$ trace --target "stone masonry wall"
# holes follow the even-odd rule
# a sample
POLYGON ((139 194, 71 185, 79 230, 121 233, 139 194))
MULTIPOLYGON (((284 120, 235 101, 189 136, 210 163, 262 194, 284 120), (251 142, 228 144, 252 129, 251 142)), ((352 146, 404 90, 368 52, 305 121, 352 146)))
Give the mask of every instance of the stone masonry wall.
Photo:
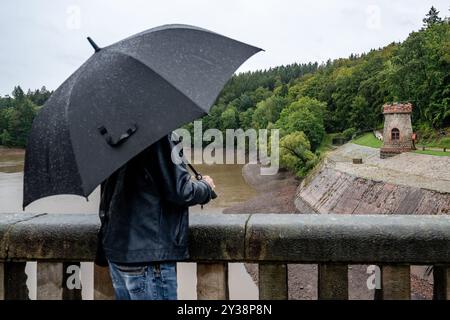
POLYGON ((383 135, 383 149, 388 148, 392 148, 404 150, 410 150, 412 147, 412 141, 411 137, 413 132, 412 133, 412 128, 410 114, 406 113, 401 113, 389 114, 385 114, 384 130, 383 135), (391 142, 391 131, 394 127, 400 130, 400 138, 398 142, 391 142))
POLYGON ((394 184, 366 179, 348 174, 329 167, 324 167, 310 179, 304 181, 299 187, 297 191, 297 195, 296 206, 302 207, 304 201, 317 212, 324 214, 330 213, 345 214, 378 214, 450 214, 450 194, 408 186, 394 184))

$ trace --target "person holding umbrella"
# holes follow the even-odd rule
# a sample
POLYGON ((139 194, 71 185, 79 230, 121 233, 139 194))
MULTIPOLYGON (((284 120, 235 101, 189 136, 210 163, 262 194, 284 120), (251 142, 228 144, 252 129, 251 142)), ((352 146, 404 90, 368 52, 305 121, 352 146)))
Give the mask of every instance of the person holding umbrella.
POLYGON ((214 182, 208 175, 199 180, 193 180, 184 163, 176 164, 171 159, 171 153, 175 145, 170 134, 159 140, 130 161, 102 184, 100 211, 102 224, 99 241, 103 245, 97 256, 97 263, 101 264, 100 260, 104 254, 108 261, 116 299, 146 299, 171 300, 177 298, 176 262, 188 258, 188 206, 207 203, 211 199, 214 182))
POLYGON ((171 140, 171 131, 207 114, 225 84, 240 65, 260 49, 201 28, 185 25, 166 25, 144 31, 102 49, 92 39, 87 38, 95 50, 94 54, 55 91, 35 118, 28 140, 25 157, 24 174, 23 207, 40 198, 60 194, 72 194, 87 197, 101 184, 101 200, 99 213, 101 224, 98 240, 97 265, 109 265, 117 299, 176 299, 176 262, 188 258, 188 206, 206 203, 215 196, 213 180, 208 176, 203 177, 188 163, 197 180, 192 179, 184 164, 172 163, 171 152, 177 142, 171 140))

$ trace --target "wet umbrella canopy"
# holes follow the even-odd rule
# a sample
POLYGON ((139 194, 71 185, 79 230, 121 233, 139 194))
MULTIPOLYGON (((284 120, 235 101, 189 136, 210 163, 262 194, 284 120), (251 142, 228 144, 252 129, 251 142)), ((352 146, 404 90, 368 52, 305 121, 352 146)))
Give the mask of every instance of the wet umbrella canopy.
POLYGON ((240 65, 260 49, 206 30, 187 25, 167 25, 142 32, 112 45, 100 49, 90 40, 96 51, 89 59, 56 90, 35 118, 29 138, 25 158, 23 207, 42 197, 59 194, 72 194, 87 196, 105 179, 134 156, 171 131, 207 113, 225 84, 240 65))

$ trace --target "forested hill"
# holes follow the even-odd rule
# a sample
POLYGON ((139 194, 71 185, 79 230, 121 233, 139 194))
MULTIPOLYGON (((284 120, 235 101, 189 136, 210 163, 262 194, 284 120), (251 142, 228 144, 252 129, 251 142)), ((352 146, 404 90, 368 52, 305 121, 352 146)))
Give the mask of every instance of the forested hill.
MULTIPOLYGON (((414 107, 413 124, 416 130, 430 130, 450 126, 450 24, 448 18, 440 18, 438 13, 433 7, 424 19, 423 29, 411 33, 403 43, 392 43, 383 48, 373 50, 369 52, 331 61, 324 63, 294 64, 272 68, 268 70, 242 73, 234 76, 225 87, 212 110, 210 115, 204 117, 203 129, 212 128, 224 129, 229 128, 280 128, 283 137, 294 134, 284 140, 293 139, 291 143, 304 143, 306 149, 314 152, 321 142, 326 132, 352 132, 372 129, 382 125, 381 107, 385 102, 396 101, 411 101, 414 107)), ((20 87, 16 87, 11 97, 0 97, 0 144, 9 145, 24 146, 31 122, 37 110, 49 96, 50 92, 45 89, 24 93, 20 87)))
POLYGON ((413 122, 416 127, 420 125, 437 128, 449 126, 450 120, 450 26, 448 18, 442 20, 433 8, 424 20, 424 27, 416 32, 412 32, 404 42, 390 44, 385 47, 359 55, 352 55, 348 58, 331 61, 321 65, 315 64, 300 65, 296 64, 262 71, 245 73, 234 76, 223 91, 212 113, 207 119, 211 122, 211 126, 234 127, 266 127, 270 123, 276 124, 282 110, 302 97, 314 98, 326 104, 324 116, 324 125, 327 132, 339 132, 349 128, 360 130, 375 128, 382 124, 381 105, 386 102, 397 101, 411 101, 414 106, 413 122))

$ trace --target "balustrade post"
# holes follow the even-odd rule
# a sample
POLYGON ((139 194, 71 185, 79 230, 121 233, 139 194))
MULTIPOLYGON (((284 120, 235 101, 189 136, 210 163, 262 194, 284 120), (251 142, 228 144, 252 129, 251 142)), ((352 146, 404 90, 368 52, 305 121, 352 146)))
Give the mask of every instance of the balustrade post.
POLYGON ((434 265, 433 268, 433 284, 434 282, 433 291, 433 299, 438 300, 450 300, 450 267, 442 266, 438 266, 434 265))
POLYGON ((197 263, 197 300, 229 300, 228 272, 228 263, 197 263))
POLYGON ((382 277, 382 296, 384 300, 409 300, 411 292, 410 271, 410 265, 385 265, 381 267, 382 277))
POLYGON ((63 296, 63 263, 57 262, 37 262, 37 300, 62 300, 63 296))
POLYGON ((5 290, 5 283, 4 278, 5 280, 4 273, 4 263, 2 262, 0 262, 0 300, 4 300, 5 298, 4 292, 5 290))
POLYGON ((288 288, 287 265, 285 264, 259 263, 259 300, 288 300, 288 288))
POLYGON ((318 264, 318 300, 348 300, 348 266, 340 264, 318 264))
POLYGON ((4 300, 29 300, 29 292, 26 284, 27 276, 25 272, 26 262, 5 262, 4 265, 4 300))
POLYGON ((114 291, 108 267, 102 267, 94 264, 94 300, 113 300, 115 296, 114 295, 114 291))

